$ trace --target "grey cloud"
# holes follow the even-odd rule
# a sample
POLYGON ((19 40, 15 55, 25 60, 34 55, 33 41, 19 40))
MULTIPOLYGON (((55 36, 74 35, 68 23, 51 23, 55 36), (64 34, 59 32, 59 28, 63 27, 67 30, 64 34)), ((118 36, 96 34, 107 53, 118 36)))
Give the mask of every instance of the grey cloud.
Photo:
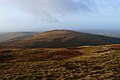
POLYGON ((58 16, 65 16, 70 14, 74 15, 75 14, 86 13, 96 11, 94 12, 99 11, 105 11, 109 9, 109 10, 113 8, 114 8, 118 7, 116 6, 120 4, 117 3, 120 3, 120 0, 116 0, 116 3, 115 0, 3 0, 10 3, 13 3, 15 6, 15 3, 17 7, 18 6, 23 10, 29 12, 33 14, 40 19, 41 19, 41 21, 57 22, 61 21, 60 20, 60 17, 58 16))
MULTIPOLYGON (((42 21, 46 20, 47 21, 54 22, 54 21, 56 22, 61 21, 56 17, 58 17, 57 15, 63 16, 71 14, 75 14, 79 12, 80 11, 90 11, 89 4, 90 3, 89 0, 88 1, 86 0, 78 0, 78 2, 73 0, 12 0, 15 4, 16 2, 16 5, 20 7, 22 10, 27 11, 36 15, 36 17, 39 17, 42 21)), ((7 1, 9 0, 5 0, 7 1)))

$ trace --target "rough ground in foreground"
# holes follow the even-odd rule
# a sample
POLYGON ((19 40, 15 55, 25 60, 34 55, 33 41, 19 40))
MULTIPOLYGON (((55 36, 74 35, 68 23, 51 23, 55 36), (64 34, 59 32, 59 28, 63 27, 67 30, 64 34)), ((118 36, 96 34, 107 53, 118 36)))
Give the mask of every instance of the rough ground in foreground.
POLYGON ((48 48, 32 49, 12 49, 8 48, 4 49, 0 49, 0 80, 103 80, 120 80, 120 45, 108 45, 104 46, 86 46, 74 48, 55 48, 57 49, 52 48, 48 48))

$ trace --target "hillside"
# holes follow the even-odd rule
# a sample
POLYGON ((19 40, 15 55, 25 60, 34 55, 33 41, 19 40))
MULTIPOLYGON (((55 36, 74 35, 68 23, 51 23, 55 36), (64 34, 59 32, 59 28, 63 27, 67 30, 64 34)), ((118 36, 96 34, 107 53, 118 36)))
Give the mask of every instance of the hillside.
POLYGON ((48 47, 53 48, 68 47, 82 46, 89 45, 98 45, 109 44, 113 44, 120 43, 120 39, 118 38, 108 37, 99 35, 95 35, 91 34, 83 33, 67 30, 52 30, 54 31, 49 31, 41 33, 36 34, 32 36, 25 37, 12 39, 4 43, 0 44, 0 46, 5 47, 13 47, 17 48, 15 47, 26 48, 50 48, 48 47))
POLYGON ((10 32, 6 33, 0 33, 0 42, 4 42, 14 38, 23 37, 35 34, 34 32, 10 32))
POLYGON ((1 48, 0 51, 0 79, 3 80, 103 80, 119 80, 120 78, 120 45, 106 45, 102 46, 85 46, 70 48, 39 48, 29 49, 9 48, 1 48))

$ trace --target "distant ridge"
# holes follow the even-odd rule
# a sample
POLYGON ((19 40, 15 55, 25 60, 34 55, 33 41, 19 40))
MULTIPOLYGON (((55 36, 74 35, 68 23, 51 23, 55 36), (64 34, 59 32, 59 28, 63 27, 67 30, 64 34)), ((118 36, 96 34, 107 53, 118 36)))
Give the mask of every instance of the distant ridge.
POLYGON ((0 42, 4 42, 11 39, 21 37, 29 36, 37 33, 33 32, 8 32, 6 33, 0 33, 0 42))
POLYGON ((68 30, 54 30, 50 31, 47 31, 42 33, 38 33, 30 36, 19 38, 12 39, 6 42, 0 44, 1 47, 11 47, 26 48, 55 48, 70 47, 82 46, 91 45, 97 45, 112 44, 118 44, 120 43, 120 39, 118 38, 109 37, 100 35, 96 35, 92 34, 84 33, 68 30))

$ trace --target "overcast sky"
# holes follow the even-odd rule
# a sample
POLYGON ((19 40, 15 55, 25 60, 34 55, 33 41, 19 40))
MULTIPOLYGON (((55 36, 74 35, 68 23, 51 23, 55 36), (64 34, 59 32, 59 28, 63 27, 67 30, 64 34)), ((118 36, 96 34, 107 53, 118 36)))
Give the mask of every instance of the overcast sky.
POLYGON ((81 29, 109 29, 114 30, 112 29, 120 30, 120 0, 0 0, 0 32, 20 31, 40 31, 54 29, 72 29, 76 30, 81 29))

